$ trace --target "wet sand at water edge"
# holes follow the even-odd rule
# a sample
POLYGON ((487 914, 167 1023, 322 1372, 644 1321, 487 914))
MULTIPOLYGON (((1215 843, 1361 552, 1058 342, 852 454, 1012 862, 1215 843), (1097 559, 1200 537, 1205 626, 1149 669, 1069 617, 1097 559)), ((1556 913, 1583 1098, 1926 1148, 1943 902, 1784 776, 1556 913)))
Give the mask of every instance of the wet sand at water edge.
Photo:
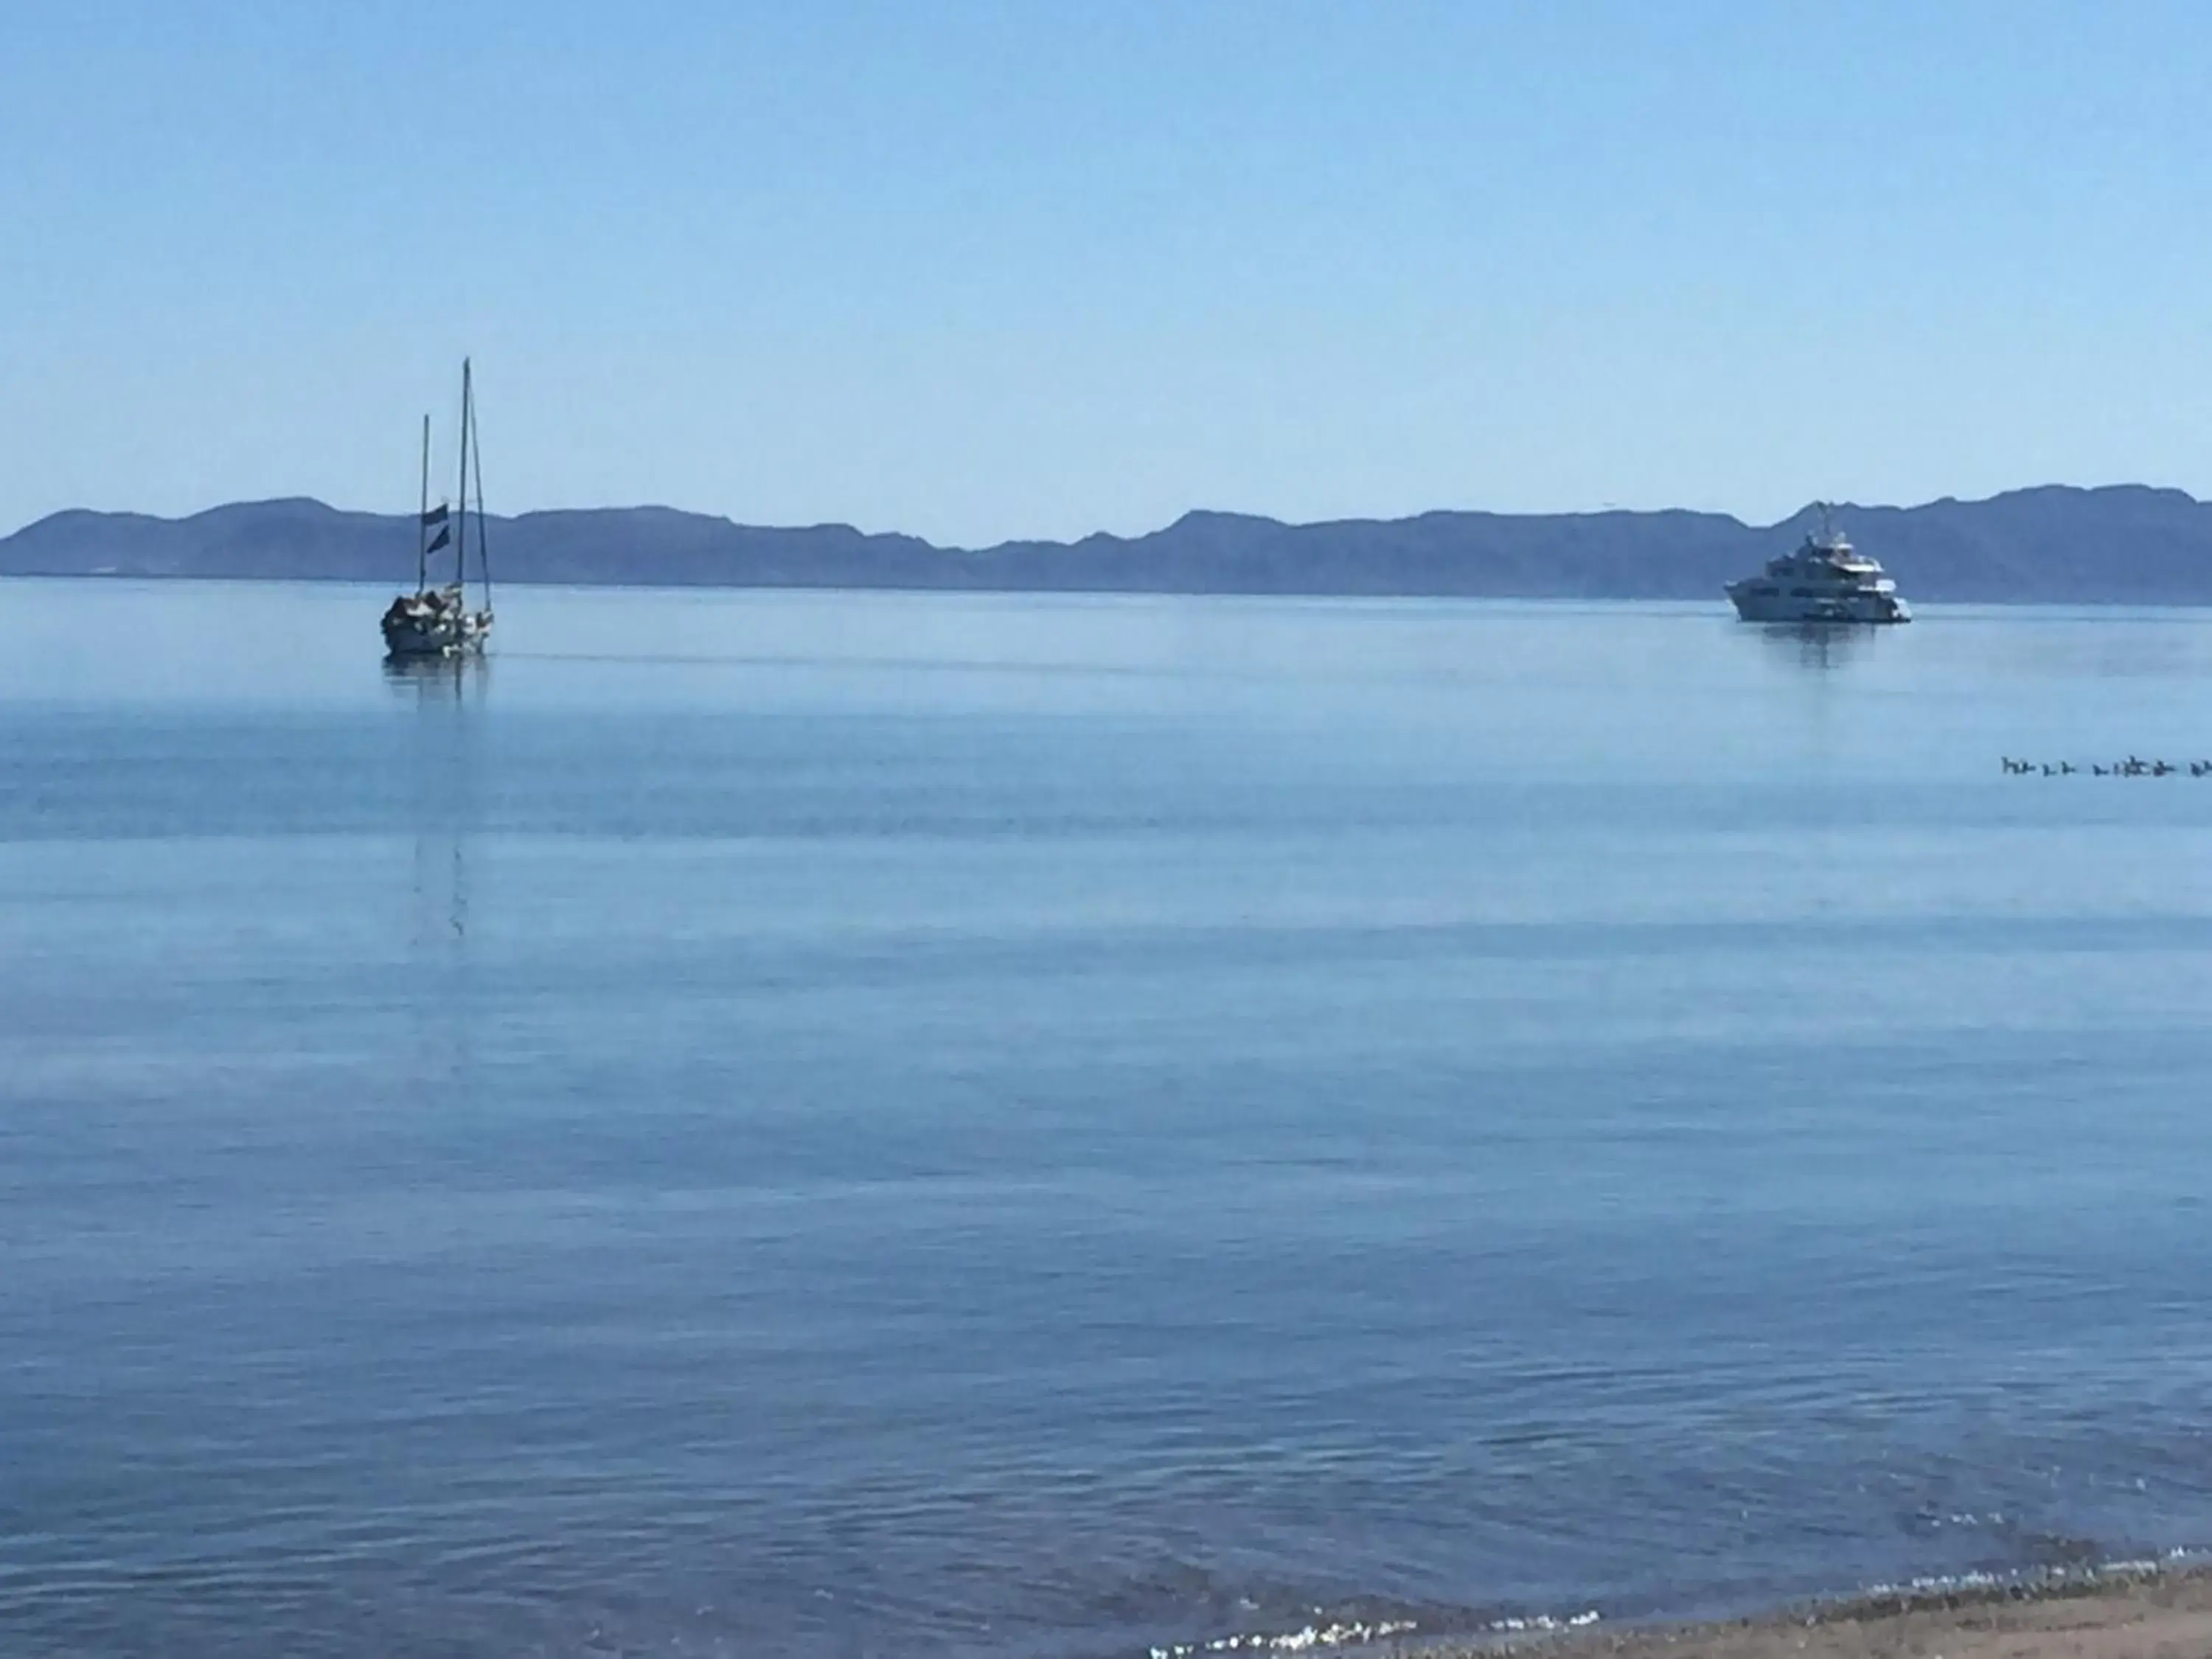
MULTIPOLYGON (((1692 1626, 1647 1626, 1592 1631, 1511 1644, 1503 1650, 1554 1659, 2201 1659, 2212 1654, 2212 1568, 2194 1566, 2170 1571, 2115 1571, 2037 1583, 1869 1595, 1743 1620, 1692 1626)), ((1422 1659, 1499 1653, 1498 1644, 1442 1645, 1417 1649, 1422 1659)))

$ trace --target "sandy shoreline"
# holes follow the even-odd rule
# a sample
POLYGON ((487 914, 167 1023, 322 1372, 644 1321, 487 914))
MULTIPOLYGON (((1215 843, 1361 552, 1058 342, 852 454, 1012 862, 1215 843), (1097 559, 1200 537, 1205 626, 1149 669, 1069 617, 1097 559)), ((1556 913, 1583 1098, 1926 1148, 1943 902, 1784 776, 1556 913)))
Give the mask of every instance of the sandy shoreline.
POLYGON ((2186 1565, 2114 1569, 2022 1582, 1882 1591, 1744 1620, 1705 1624, 1606 1626, 1531 1637, 1492 1637, 1410 1644, 1407 1659, 1493 1659, 1503 1652, 1557 1659, 2201 1659, 2212 1655, 2212 1565, 2193 1561, 2186 1565))

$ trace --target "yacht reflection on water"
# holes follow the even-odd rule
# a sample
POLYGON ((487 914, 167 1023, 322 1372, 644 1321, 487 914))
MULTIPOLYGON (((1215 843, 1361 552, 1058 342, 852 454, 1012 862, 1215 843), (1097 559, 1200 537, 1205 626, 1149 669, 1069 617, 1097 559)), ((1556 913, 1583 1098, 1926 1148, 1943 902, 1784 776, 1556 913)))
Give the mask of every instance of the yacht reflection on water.
POLYGON ((1779 623, 1762 625, 1757 631, 1770 649, 1792 657, 1802 666, 1824 671, 1842 669, 1878 647, 1885 631, 1876 627, 1826 623, 1779 623))

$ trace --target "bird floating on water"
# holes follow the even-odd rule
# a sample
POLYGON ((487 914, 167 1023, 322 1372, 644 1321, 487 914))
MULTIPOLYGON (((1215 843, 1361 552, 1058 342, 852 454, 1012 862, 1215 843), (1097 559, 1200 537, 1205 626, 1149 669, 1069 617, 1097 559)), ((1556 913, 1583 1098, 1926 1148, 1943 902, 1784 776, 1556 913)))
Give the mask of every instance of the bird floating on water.
MULTIPOLYGON (((2087 770, 2097 777, 2162 777, 2179 775, 2182 765, 2162 759, 2146 759, 2132 755, 2108 764, 2091 763, 2087 770)), ((2008 756, 2000 756, 2003 773, 2011 775, 2039 775, 2045 777, 2075 775, 2081 769, 2070 761, 2039 763, 2008 756)), ((2212 777, 2212 759, 2186 762, 2187 775, 2194 778, 2212 777)))

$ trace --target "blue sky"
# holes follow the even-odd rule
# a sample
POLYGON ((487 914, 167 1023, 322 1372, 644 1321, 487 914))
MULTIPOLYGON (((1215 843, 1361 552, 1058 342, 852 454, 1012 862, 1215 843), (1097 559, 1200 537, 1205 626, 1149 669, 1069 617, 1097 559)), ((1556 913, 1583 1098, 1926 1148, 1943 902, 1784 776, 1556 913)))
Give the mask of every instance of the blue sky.
POLYGON ((173 513, 281 493, 390 510, 410 502, 421 411, 448 424, 459 356, 475 355, 493 509, 654 501, 766 522, 847 521, 956 541, 1146 529, 1201 505, 1304 519, 1470 507, 1529 511, 1685 504, 1771 520, 1816 496, 1909 501, 2043 482, 2149 481, 2212 495, 2212 12, 2197 3, 1462 3, 1103 0, 872 3, 155 3, 13 0, 0 45, 0 531, 69 504, 173 513))

